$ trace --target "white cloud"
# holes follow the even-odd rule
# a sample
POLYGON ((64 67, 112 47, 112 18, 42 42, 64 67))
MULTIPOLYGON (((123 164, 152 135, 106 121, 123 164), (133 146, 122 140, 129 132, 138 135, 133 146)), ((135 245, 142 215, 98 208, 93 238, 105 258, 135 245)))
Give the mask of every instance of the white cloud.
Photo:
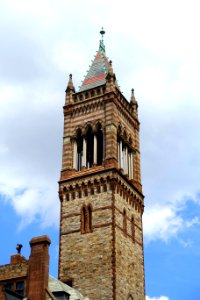
MULTIPOLYGON (((163 205, 155 204, 148 208, 146 210, 143 217, 144 231, 145 242, 149 243, 148 242, 159 239, 165 242, 172 238, 177 237, 181 233, 191 227, 200 224, 200 220, 199 217, 195 216, 190 219, 182 216, 181 212, 187 209, 187 201, 183 207, 182 202, 178 203, 170 203, 163 205)), ((191 241, 185 241, 179 238, 180 243, 185 247, 191 245, 191 241)))
POLYGON ((145 239, 147 242, 151 240, 160 239, 164 241, 166 241, 171 237, 176 235, 178 231, 182 230, 183 221, 180 217, 176 215, 176 211, 171 207, 167 206, 161 207, 163 206, 156 205, 150 209, 145 212, 143 220, 144 224, 144 233, 145 239))
POLYGON ((165 296, 156 297, 152 297, 146 296, 146 300, 169 300, 169 298, 165 296))
MULTIPOLYGON (((71 71, 76 88, 80 84, 97 49, 99 37, 98 32, 103 24, 106 31, 105 39, 107 55, 114 61, 113 66, 122 90, 126 96, 130 98, 130 89, 134 87, 139 106, 139 112, 141 123, 141 149, 143 184, 146 208, 144 217, 145 233, 147 239, 158 239, 166 240, 178 234, 184 228, 198 224, 199 219, 183 220, 178 210, 185 202, 185 195, 190 195, 193 199, 199 190, 200 145, 197 130, 200 126, 199 78, 200 74, 200 62, 199 58, 200 44, 197 38, 199 25, 199 2, 172 0, 165 3, 157 0, 149 1, 125 1, 123 6, 111 1, 102 0, 101 4, 89 0, 83 1, 35 1, 31 4, 24 0, 16 1, 1 1, 0 21, 0 37, 2 41, 0 52, 1 77, 0 93, 0 192, 9 197, 11 204, 22 219, 23 225, 38 217, 46 225, 52 206, 58 210, 57 184, 61 163, 62 128, 63 124, 62 107, 64 100, 64 92, 68 75, 71 71)), ((57 223, 58 213, 52 213, 49 224, 57 223)))
POLYGON ((42 185, 39 187, 38 185, 30 187, 25 188, 26 185, 21 182, 16 184, 16 182, 11 184, 11 186, 5 185, 0 184, 0 192, 2 199, 8 203, 13 207, 17 214, 17 215, 21 217, 21 221, 18 225, 18 230, 22 229, 26 226, 34 221, 40 222, 41 227, 58 226, 59 220, 59 202, 56 190, 57 188, 55 183, 52 187, 42 185))

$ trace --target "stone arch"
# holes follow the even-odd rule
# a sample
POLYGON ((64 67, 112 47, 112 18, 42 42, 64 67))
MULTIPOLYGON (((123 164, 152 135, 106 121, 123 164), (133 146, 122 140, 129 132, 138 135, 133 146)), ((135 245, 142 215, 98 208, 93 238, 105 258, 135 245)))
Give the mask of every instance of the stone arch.
POLYGON ((128 138, 128 142, 131 147, 133 142, 131 135, 129 133, 128 138))
POLYGON ((88 122, 84 124, 84 134, 86 135, 88 132, 88 130, 92 129, 93 132, 93 126, 92 122, 88 121, 88 122))
POLYGON ((121 123, 118 124, 117 133, 119 137, 122 136, 122 128, 121 123))
POLYGON ((122 133, 123 139, 124 140, 122 141, 127 142, 127 139, 128 135, 125 128, 123 130, 123 135, 122 133))

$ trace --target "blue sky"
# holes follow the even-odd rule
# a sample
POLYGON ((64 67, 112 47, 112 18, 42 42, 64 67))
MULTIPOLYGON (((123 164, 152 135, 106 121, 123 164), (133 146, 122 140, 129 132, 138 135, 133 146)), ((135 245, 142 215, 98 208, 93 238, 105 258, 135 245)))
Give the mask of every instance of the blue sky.
POLYGON ((200 227, 200 189, 199 185, 200 171, 199 113, 200 109, 200 96, 199 81, 200 77, 199 4, 196 0, 142 1, 123 0, 123 5, 113 0, 97 2, 89 0, 83 1, 46 0, 33 2, 22 0, 0 0, 0 174, 0 232, 2 243, 0 254, 0 264, 8 263, 11 254, 15 253, 16 243, 23 243, 23 255, 29 256, 29 241, 33 236, 48 234, 53 242, 50 249, 51 259, 51 274, 57 275, 59 221, 59 202, 57 194, 61 159, 63 120, 62 107, 64 103, 64 94, 69 74, 73 73, 73 79, 76 89, 80 85, 98 47, 100 37, 99 32, 103 25, 106 31, 105 42, 107 55, 113 62, 113 67, 119 84, 126 98, 130 100, 131 88, 135 89, 136 98, 139 104, 139 116, 141 123, 141 149, 143 190, 145 195, 144 231, 146 284, 147 300, 182 300, 189 299, 198 300, 200 296, 199 278, 200 240, 198 234, 200 227))

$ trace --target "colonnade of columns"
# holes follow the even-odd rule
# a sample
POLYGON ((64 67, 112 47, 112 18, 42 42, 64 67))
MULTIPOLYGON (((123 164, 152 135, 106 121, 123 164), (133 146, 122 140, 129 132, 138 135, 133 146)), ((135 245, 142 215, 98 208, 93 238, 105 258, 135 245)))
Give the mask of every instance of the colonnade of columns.
POLYGON ((75 140, 74 138, 73 145, 73 169, 80 170, 81 170, 82 167, 86 167, 88 168, 92 167, 93 164, 97 164, 98 162, 98 151, 97 149, 98 145, 97 136, 95 133, 93 136, 93 143, 89 142, 86 138, 87 137, 83 136, 81 150, 78 151, 77 142, 76 138, 75 140))
POLYGON ((124 145, 122 140, 121 139, 118 143, 118 167, 122 169, 123 169, 125 174, 128 174, 129 178, 129 179, 133 179, 133 153, 130 149, 125 143, 124 145))

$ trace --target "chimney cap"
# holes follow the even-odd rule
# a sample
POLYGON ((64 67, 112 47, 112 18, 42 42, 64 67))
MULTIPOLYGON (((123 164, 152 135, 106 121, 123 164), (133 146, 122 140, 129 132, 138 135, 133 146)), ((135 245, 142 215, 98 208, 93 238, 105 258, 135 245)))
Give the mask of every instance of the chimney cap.
POLYGON ((42 235, 44 236, 40 236, 32 238, 30 242, 30 246, 32 246, 36 244, 46 244, 46 243, 50 245, 51 244, 51 240, 50 239, 47 235, 42 235))

